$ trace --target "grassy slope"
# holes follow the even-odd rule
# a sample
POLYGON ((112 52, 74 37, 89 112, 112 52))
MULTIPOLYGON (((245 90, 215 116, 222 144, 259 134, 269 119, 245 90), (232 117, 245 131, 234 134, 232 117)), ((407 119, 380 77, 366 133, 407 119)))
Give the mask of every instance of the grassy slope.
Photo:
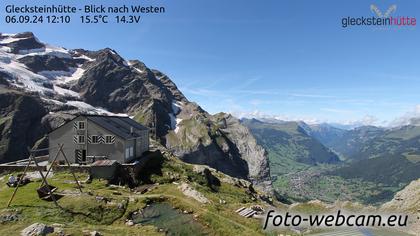
POLYGON ((275 175, 289 173, 296 170, 301 170, 309 166, 319 163, 334 163, 338 161, 338 157, 333 153, 323 146, 320 142, 306 134, 297 122, 274 123, 274 124, 250 120, 245 120, 244 123, 251 131, 256 138, 259 144, 263 146, 268 151, 272 176, 275 175))
MULTIPOLYGON (((364 200, 370 203, 387 201, 391 199, 395 192, 399 190, 413 180, 420 178, 420 150, 419 146, 420 138, 420 127, 412 126, 406 126, 400 128, 382 131, 377 136, 363 142, 359 146, 358 150, 354 151, 350 159, 354 161, 343 167, 333 171, 329 174, 339 176, 349 181, 356 179, 366 182, 375 183, 378 193, 371 196, 367 195, 364 200)), ((358 134, 352 139, 365 140, 362 138, 357 138, 358 134)))
MULTIPOLYGON (((83 184, 85 194, 80 195, 66 196, 60 199, 59 203, 65 210, 57 209, 52 202, 46 202, 38 199, 35 190, 41 182, 33 182, 19 189, 11 208, 6 209, 6 204, 14 189, 6 187, 5 183, 7 176, 0 180, 0 216, 15 210, 19 213, 20 217, 19 221, 0 224, 0 235, 12 235, 33 223, 38 222, 49 224, 57 223, 64 224, 64 232, 76 235, 82 235, 82 229, 97 230, 106 235, 159 235, 158 229, 152 226, 131 227, 125 226, 125 221, 131 212, 142 208, 152 199, 164 199, 175 207, 192 212, 199 215, 198 220, 205 228, 206 233, 210 235, 262 235, 260 219, 246 219, 233 212, 240 207, 255 204, 263 204, 258 201, 253 201, 243 188, 233 186, 222 182, 218 192, 213 192, 205 185, 200 184, 201 175, 195 173, 189 165, 176 161, 165 161, 159 173, 151 171, 145 174, 150 176, 144 182, 151 181, 159 184, 151 191, 145 194, 135 194, 128 189, 108 187, 105 182, 97 180, 90 184, 83 184), (204 194, 212 202, 209 204, 201 204, 194 200, 184 196, 178 189, 176 184, 170 183, 169 175, 177 172, 180 176, 177 180, 188 182, 197 190, 204 194), (97 195, 112 199, 112 205, 106 204, 95 199, 97 195), (227 204, 220 204, 219 199, 225 200, 227 204), (122 195, 114 195, 116 191, 122 195), (93 197, 85 193, 92 193, 93 197)), ((76 191, 75 183, 69 183, 72 179, 71 174, 63 172, 50 178, 50 184, 58 187, 60 191, 67 190, 76 191)), ((79 179, 85 179, 86 175, 78 173, 79 179)))
MULTIPOLYGON (((40 181, 33 182, 20 188, 12 204, 11 208, 6 208, 7 203, 14 189, 5 186, 5 180, 0 181, 0 214, 4 214, 11 210, 15 210, 19 212, 20 220, 16 222, 5 223, 0 225, 0 235, 13 235, 13 233, 20 231, 29 225, 36 222, 40 222, 48 224, 56 223, 65 224, 64 231, 75 235, 81 235, 83 229, 93 230, 97 230, 105 234, 113 232, 117 232, 122 235, 138 235, 146 233, 152 235, 157 234, 153 227, 131 228, 125 226, 123 218, 126 213, 125 209, 118 209, 117 205, 110 206, 96 201, 95 197, 86 194, 71 196, 66 196, 60 199, 59 204, 66 210, 60 210, 51 202, 42 201, 37 197, 36 188, 40 186, 40 181)), ((118 190, 123 193, 121 196, 113 195, 112 189, 105 187, 105 183, 101 181, 95 181, 91 184, 84 184, 84 193, 91 192, 95 195, 107 196, 113 199, 116 204, 120 203, 124 205, 127 200, 126 190, 118 190)), ((49 179, 50 184, 58 187, 60 191, 65 190, 77 191, 74 185, 67 182, 72 181, 71 175, 67 173, 61 173, 49 179)), ((144 205, 141 201, 127 205, 130 208, 142 207, 144 205)), ((79 174, 80 179, 86 178, 86 176, 79 174)))

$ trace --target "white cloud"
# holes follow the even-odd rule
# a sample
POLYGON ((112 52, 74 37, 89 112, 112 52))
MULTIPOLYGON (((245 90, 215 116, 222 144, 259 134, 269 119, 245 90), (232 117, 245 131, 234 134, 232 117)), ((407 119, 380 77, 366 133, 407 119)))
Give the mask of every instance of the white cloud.
POLYGON ((270 114, 257 110, 253 110, 255 111, 233 111, 227 112, 238 118, 245 118, 266 119, 272 119, 280 121, 303 121, 306 123, 311 124, 315 124, 322 123, 322 121, 318 119, 311 117, 306 117, 302 116, 300 117, 296 116, 292 116, 280 114, 270 114))
POLYGON ((362 126, 366 126, 373 125, 377 126, 381 124, 380 120, 376 117, 371 115, 366 115, 360 119, 343 121, 338 123, 345 125, 356 127, 362 126))
POLYGON ((323 111, 335 113, 342 114, 350 114, 356 112, 352 110, 341 109, 329 108, 322 108, 319 110, 323 111))
MULTIPOLYGON (((345 126, 349 128, 372 125, 377 126, 385 126, 385 124, 376 117, 371 115, 367 115, 357 119, 341 120, 336 120, 320 119, 315 117, 305 116, 299 116, 279 114, 271 114, 258 110, 249 111, 237 110, 233 109, 233 110, 227 112, 238 118, 244 118, 267 119, 272 119, 280 121, 302 121, 308 124, 316 124, 327 123, 340 125, 345 126)), ((420 112, 420 106, 419 109, 420 112)))
POLYGON ((393 127, 400 126, 409 125, 413 125, 420 126, 420 104, 417 104, 412 110, 407 112, 401 116, 395 119, 389 123, 389 126, 393 127))

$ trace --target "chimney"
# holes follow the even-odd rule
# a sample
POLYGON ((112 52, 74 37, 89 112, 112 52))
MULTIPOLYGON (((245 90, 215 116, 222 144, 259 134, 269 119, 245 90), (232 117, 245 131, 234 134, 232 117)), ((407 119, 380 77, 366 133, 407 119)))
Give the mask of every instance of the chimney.
POLYGON ((133 132, 133 127, 130 127, 130 134, 133 134, 134 130, 133 132))

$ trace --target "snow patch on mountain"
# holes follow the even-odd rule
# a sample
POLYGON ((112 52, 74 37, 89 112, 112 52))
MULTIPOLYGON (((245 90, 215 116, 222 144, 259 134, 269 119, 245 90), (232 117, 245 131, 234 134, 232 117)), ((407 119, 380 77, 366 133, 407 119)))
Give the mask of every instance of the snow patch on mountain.
POLYGON ((54 91, 61 95, 65 96, 69 96, 73 97, 80 98, 80 96, 77 92, 67 89, 60 87, 56 85, 53 85, 54 91))
POLYGON ((17 34, 5 33, 1 33, 1 36, 12 37, 13 37, 17 34))
POLYGON ((183 119, 177 118, 176 121, 176 126, 174 130, 175 133, 178 133, 180 126, 179 124, 181 123, 183 119))
POLYGON ((76 107, 86 112, 95 112, 108 113, 108 111, 102 108, 93 107, 93 106, 84 102, 78 101, 67 101, 66 104, 76 107))
POLYGON ((11 58, 6 55, 7 54, 2 53, 2 51, 0 51, 0 63, 4 63, 7 64, 11 63, 11 58))
POLYGON ((23 55, 20 57, 27 56, 37 56, 35 55, 41 56, 46 55, 55 56, 61 58, 71 59, 72 58, 69 50, 60 47, 56 47, 51 45, 46 44, 45 47, 33 49, 23 50, 19 50, 19 54, 23 55))
POLYGON ((119 55, 113 50, 111 49, 108 51, 112 53, 111 54, 115 55, 119 55))
MULTIPOLYGON (((61 47, 58 47, 40 42, 36 37, 34 37, 35 41, 45 46, 39 48, 27 49, 22 49, 17 53, 21 55, 16 59, 18 59, 24 56, 46 55, 50 55, 62 58, 71 58, 70 52, 66 49, 61 47)), ((2 34, 0 35, 6 38, 4 38, 0 40, 0 44, 4 44, 3 45, 29 39, 29 37, 16 37, 16 34, 2 34)), ((7 52, 11 51, 9 47, 3 46, 2 45, 2 49, 7 52)))
POLYGON ((158 80, 160 80, 166 76, 164 75, 158 77, 157 75, 156 78, 158 80))
POLYGON ((176 101, 172 101, 172 109, 173 113, 170 114, 171 120, 171 128, 175 131, 173 132, 178 133, 179 129, 179 125, 182 120, 181 118, 177 118, 177 115, 181 112, 183 103, 176 101))
MULTIPOLYGON (((74 67, 67 71, 43 71, 36 73, 33 72, 18 60, 23 56, 10 53, 9 48, 1 46, 0 49, 0 70, 10 76, 9 81, 13 86, 35 92, 38 92, 45 95, 48 94, 54 94, 66 96, 79 97, 78 93, 68 89, 62 88, 60 85, 66 84, 73 81, 78 81, 86 70, 80 67, 74 67)), ((39 49, 34 49, 29 55, 33 56, 46 53, 56 56, 61 56, 65 55, 71 57, 68 51, 62 48, 49 46, 39 49)))
POLYGON ((1 40, 0 39, 0 44, 7 44, 19 41, 27 38, 18 38, 8 37, 6 38, 5 38, 1 40))
POLYGON ((85 55, 81 55, 77 57, 73 57, 73 59, 81 59, 86 60, 90 62, 92 62, 96 60, 85 55))
POLYGON ((71 106, 77 109, 83 113, 89 114, 100 115, 119 116, 124 117, 128 117, 128 114, 124 113, 115 113, 111 112, 104 108, 99 107, 95 107, 89 104, 82 101, 78 101, 74 100, 66 101, 64 102, 49 98, 41 97, 42 100, 48 104, 54 104, 60 106, 64 106, 66 105, 71 106))
POLYGON ((44 94, 50 93, 62 95, 68 95, 76 97, 79 97, 78 93, 73 91, 56 86, 56 81, 61 81, 66 82, 80 78, 81 74, 83 74, 83 71, 77 70, 72 74, 67 74, 61 71, 44 71, 36 74, 31 71, 23 64, 9 58, 2 56, 0 56, 0 71, 10 75, 11 80, 9 81, 13 85, 17 87, 44 94))
POLYGON ((95 107, 91 105, 81 101, 67 101, 67 103, 65 104, 76 107, 85 113, 103 115, 108 115, 117 116, 128 117, 128 114, 122 113, 116 113, 110 112, 107 110, 103 108, 99 107, 95 107))
MULTIPOLYGON (((131 67, 141 74, 145 72, 144 71, 139 69, 135 67, 131 67)), ((129 64, 128 64, 129 66, 131 65, 129 64)))
POLYGON ((64 84, 68 83, 72 81, 77 81, 82 76, 85 71, 86 70, 80 67, 79 67, 77 68, 70 68, 70 71, 42 71, 37 73, 41 75, 42 75, 49 79, 54 81, 58 84, 64 84))
POLYGON ((172 104, 172 110, 175 115, 179 113, 181 111, 182 105, 175 101, 173 101, 172 104))
POLYGON ((28 90, 33 91, 44 93, 53 91, 51 90, 53 89, 45 87, 49 82, 48 79, 43 76, 36 74, 32 72, 23 64, 18 62, 15 57, 8 53, 0 50, 0 71, 10 75, 11 80, 10 82, 17 87, 23 88, 27 88, 28 90))

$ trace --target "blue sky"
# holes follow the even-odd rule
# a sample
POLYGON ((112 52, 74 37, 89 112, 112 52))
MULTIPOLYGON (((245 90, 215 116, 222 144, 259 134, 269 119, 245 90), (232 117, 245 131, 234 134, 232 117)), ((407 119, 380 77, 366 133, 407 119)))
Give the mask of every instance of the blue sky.
MULTIPOLYGON (((392 28, 362 27, 341 28, 341 17, 373 17, 369 4, 375 4, 384 12, 391 4, 397 4, 397 9, 393 16, 408 16, 420 19, 420 1, 291 1, 262 1, 184 0, 170 1, 108 0, 91 2, 111 4, 124 4, 161 5, 166 7, 166 13, 161 15, 144 15, 140 25, 82 25, 75 23, 68 25, 8 25, 2 22, 1 32, 33 31, 41 41, 70 48, 98 49, 108 47, 112 48, 128 59, 140 59, 152 68, 156 68, 169 75, 190 100, 195 101, 211 113, 222 111, 231 112, 237 115, 278 117, 284 119, 303 119, 309 121, 324 121, 344 123, 360 122, 384 125, 399 117, 420 114, 420 64, 420 35, 417 27, 392 28)), ((18 4, 33 3, 48 4, 55 1, 31 1, 21 0, 18 4)), ((10 0, 2 0, 1 7, 17 2, 10 0)), ((62 0, 60 4, 73 3, 77 1, 62 0)), ((87 1, 78 1, 78 6, 87 1)))

